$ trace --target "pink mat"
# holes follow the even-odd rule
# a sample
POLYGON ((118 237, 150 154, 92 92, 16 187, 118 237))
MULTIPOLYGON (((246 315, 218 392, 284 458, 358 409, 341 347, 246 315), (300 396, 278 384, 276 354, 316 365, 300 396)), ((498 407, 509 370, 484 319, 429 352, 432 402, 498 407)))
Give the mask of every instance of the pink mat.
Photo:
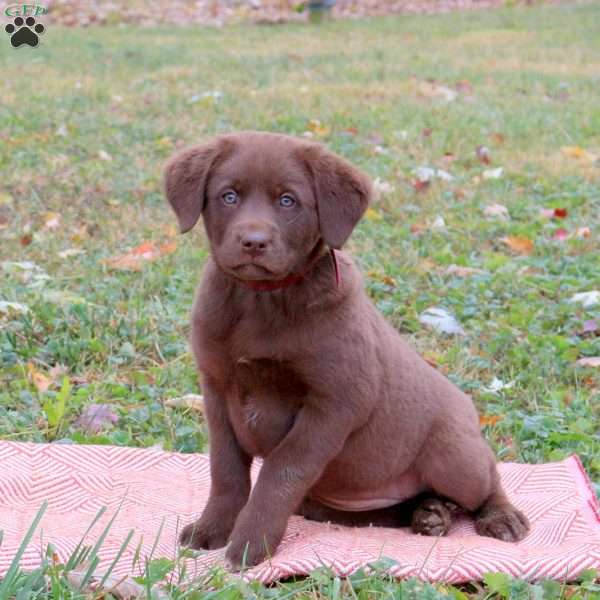
MULTIPOLYGON (((149 553, 164 518, 164 528, 153 558, 176 556, 176 530, 199 514, 206 501, 210 485, 208 457, 122 447, 39 444, 0 442, 0 530, 5 530, 0 552, 0 578, 6 571, 11 560, 44 499, 50 504, 21 562, 23 569, 39 566, 40 552, 50 541, 63 561, 69 556, 101 507, 109 508, 85 540, 91 545, 122 502, 121 509, 101 550, 100 570, 111 562, 131 528, 136 533, 114 574, 129 575, 135 549, 143 536, 143 553, 149 553)), ((369 528, 355 529, 291 518, 286 537, 272 559, 248 571, 247 576, 264 582, 307 573, 323 565, 344 576, 385 556, 397 561, 389 572, 398 577, 416 576, 426 580, 455 583, 481 579, 486 572, 503 572, 529 580, 548 578, 563 580, 573 579, 585 568, 600 568, 600 508, 589 481, 576 455, 561 462, 541 465, 501 464, 500 471, 504 485, 514 504, 526 513, 534 526, 528 537, 517 545, 477 536, 471 523, 466 517, 454 524, 448 537, 436 539, 414 535, 405 529, 369 528)), ((223 549, 204 553, 188 570, 197 574, 222 560, 223 549)))

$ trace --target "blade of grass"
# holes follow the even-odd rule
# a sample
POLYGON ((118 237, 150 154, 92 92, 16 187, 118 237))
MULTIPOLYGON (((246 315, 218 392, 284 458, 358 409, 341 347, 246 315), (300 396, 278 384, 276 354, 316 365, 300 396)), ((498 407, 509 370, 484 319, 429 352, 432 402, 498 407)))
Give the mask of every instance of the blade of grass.
POLYGON ((134 530, 130 530, 126 538, 122 544, 116 556, 112 562, 108 569, 100 581, 99 588, 101 589, 108 578, 111 574, 114 568, 120 559, 125 550, 129 544, 134 534, 134 530))
POLYGON ((5 576, 0 585, 0 598, 7 598, 13 594, 9 594, 12 584, 16 578, 19 570, 20 561, 28 546, 38 525, 48 506, 48 502, 44 501, 33 521, 12 561, 10 566, 5 576))
MULTIPOLYGON (((107 510, 106 507, 102 507, 98 512, 86 531, 83 535, 80 541, 71 555, 65 567, 66 572, 74 568, 83 561, 77 557, 84 541, 87 536, 93 527, 107 510)), ((81 554, 83 555, 86 549, 84 547, 81 554)))

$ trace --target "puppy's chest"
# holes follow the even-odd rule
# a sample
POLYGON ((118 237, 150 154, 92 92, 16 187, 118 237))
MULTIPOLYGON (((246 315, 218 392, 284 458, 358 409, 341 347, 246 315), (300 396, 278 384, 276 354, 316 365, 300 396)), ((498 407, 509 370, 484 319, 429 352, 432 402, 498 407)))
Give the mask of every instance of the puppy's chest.
POLYGON ((227 400, 229 416, 239 443, 246 452, 253 456, 266 456, 285 436, 293 425, 295 416, 300 409, 307 392, 307 388, 296 371, 288 363, 265 358, 250 359, 242 357, 235 362, 227 400))

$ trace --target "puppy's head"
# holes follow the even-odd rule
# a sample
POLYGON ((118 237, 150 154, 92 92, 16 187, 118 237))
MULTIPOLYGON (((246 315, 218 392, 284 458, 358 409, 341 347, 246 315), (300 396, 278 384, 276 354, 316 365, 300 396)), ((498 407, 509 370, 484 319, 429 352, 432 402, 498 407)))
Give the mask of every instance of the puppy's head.
POLYGON ((182 232, 188 232, 202 215, 215 260, 221 269, 240 280, 275 280, 303 270, 313 251, 321 241, 333 248, 341 248, 367 207, 371 193, 371 185, 367 176, 353 166, 317 144, 283 135, 253 132, 220 136, 203 145, 188 148, 174 156, 165 167, 166 196, 177 217, 182 232))

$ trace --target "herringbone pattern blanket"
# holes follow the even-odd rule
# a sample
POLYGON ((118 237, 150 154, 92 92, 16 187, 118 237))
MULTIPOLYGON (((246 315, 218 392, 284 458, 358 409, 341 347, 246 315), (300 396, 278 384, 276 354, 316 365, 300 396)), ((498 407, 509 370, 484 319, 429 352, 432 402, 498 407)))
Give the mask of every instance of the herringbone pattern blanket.
MULTIPOLYGON (((177 530, 200 514, 208 495, 210 484, 208 457, 120 447, 0 442, 0 530, 5 531, 0 551, 0 578, 6 571, 26 531, 45 499, 49 506, 20 564, 25 568, 36 567, 48 543, 52 543, 61 561, 67 559, 102 506, 108 509, 85 540, 92 544, 120 506, 119 512, 100 552, 100 570, 111 563, 131 528, 136 533, 114 572, 125 576, 131 572, 132 558, 142 538, 142 557, 149 553, 164 520, 163 530, 153 557, 175 557, 177 530)), ((405 529, 368 528, 356 529, 306 521, 299 517, 292 517, 284 540, 272 559, 250 570, 245 576, 267 582, 292 575, 303 575, 324 565, 344 576, 385 556, 396 561, 390 572, 397 577, 417 576, 427 580, 455 583, 480 579, 485 572, 498 571, 531 580, 543 578, 571 579, 586 568, 600 568, 600 508, 589 481, 576 455, 561 462, 540 465, 502 464, 499 468, 504 485, 512 501, 527 514, 533 526, 529 536, 517 545, 477 536, 469 518, 458 520, 447 537, 436 539, 418 536, 405 529)), ((204 553, 188 571, 198 573, 223 559, 223 549, 204 553)))

